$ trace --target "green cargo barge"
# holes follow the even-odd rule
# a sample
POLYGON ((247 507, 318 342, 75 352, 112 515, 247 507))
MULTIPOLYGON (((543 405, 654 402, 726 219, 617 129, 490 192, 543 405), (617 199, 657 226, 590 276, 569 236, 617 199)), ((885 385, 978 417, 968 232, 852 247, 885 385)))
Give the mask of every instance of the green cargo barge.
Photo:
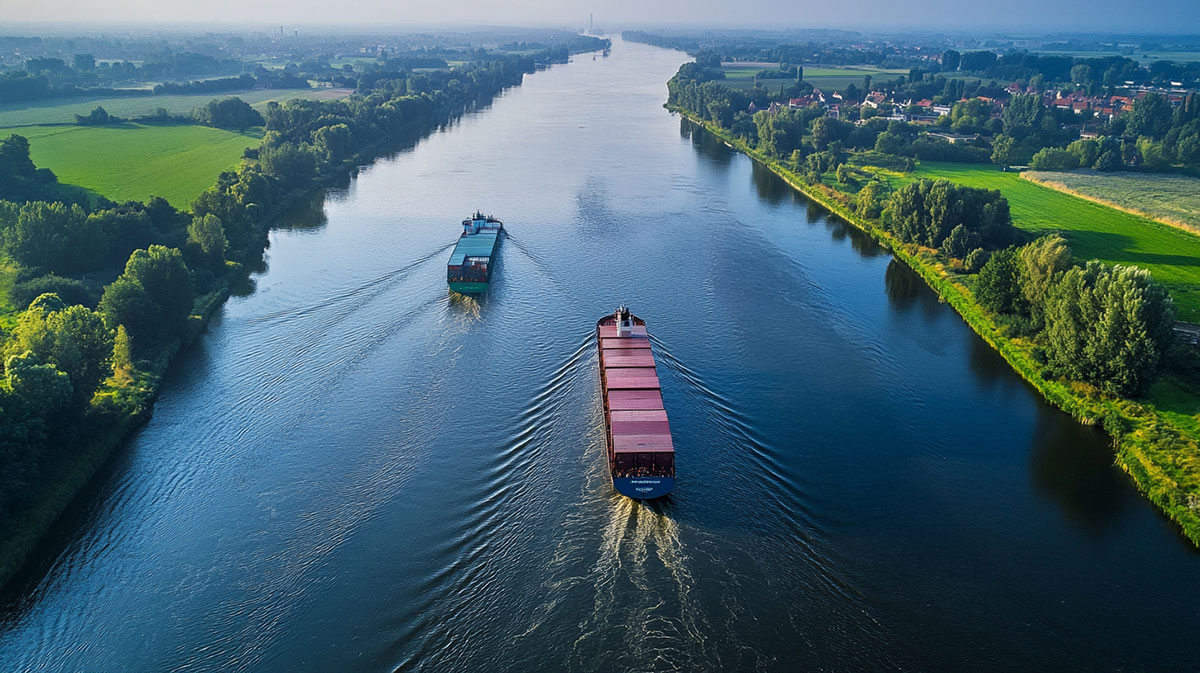
POLYGON ((503 223, 492 216, 486 216, 477 211, 472 217, 462 220, 463 232, 453 251, 447 266, 447 278, 450 289, 461 294, 481 294, 487 291, 493 266, 493 260, 503 234, 503 223))

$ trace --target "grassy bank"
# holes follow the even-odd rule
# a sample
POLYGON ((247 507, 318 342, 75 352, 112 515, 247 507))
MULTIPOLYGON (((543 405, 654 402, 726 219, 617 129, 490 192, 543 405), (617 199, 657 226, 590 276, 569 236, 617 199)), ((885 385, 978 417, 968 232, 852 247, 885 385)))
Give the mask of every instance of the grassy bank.
MULTIPOLYGON (((246 264, 229 261, 224 275, 213 291, 196 298, 184 337, 173 342, 156 360, 140 362, 131 384, 115 385, 111 379, 98 390, 84 427, 76 435, 75 450, 63 452, 63 457, 46 468, 57 477, 47 482, 42 490, 29 495, 30 507, 16 524, 3 530, 3 542, 0 546, 0 587, 4 586, 23 565, 54 523, 79 493, 135 431, 150 419, 164 377, 175 355, 198 338, 212 317, 230 295, 232 286, 242 278, 246 264)), ((283 197, 263 222, 272 223, 301 199, 341 178, 342 174, 330 176, 310 189, 299 190, 283 197)), ((265 248, 270 224, 259 227, 257 235, 261 243, 260 251, 265 248)))
POLYGON ((1200 236, 1137 214, 1125 212, 1023 179, 1018 173, 1001 171, 991 165, 930 162, 922 162, 909 174, 882 174, 894 187, 917 178, 946 179, 966 186, 999 190, 1009 202, 1014 225, 1035 236, 1058 231, 1067 239, 1074 254, 1081 259, 1097 259, 1109 264, 1134 265, 1151 271, 1156 279, 1169 290, 1179 310, 1181 320, 1200 323, 1200 236))
POLYGON ((0 130, 0 138, 16 133, 29 139, 31 157, 38 167, 51 169, 58 177, 60 182, 79 186, 117 202, 132 200, 146 201, 152 196, 161 196, 178 208, 187 209, 199 194, 211 185, 220 172, 236 167, 245 149, 258 145, 262 133, 241 133, 195 125, 154 125, 123 123, 104 126, 31 126, 0 130))
MULTIPOLYGON (((1047 378, 1033 356, 1032 343, 1007 336, 966 287, 947 271, 930 250, 901 243, 872 221, 858 217, 848 206, 849 196, 822 185, 810 185, 788 167, 751 148, 721 128, 699 120, 681 110, 674 109, 781 176, 797 190, 887 246, 897 258, 910 266, 948 303, 981 338, 1000 353, 1015 371, 1049 402, 1085 424, 1101 424, 1114 439, 1115 461, 1130 475, 1141 492, 1179 525, 1186 536, 1200 546, 1200 447, 1193 433, 1151 404, 1108 396, 1085 384, 1047 378)), ((1010 174, 1021 184, 1069 199, 1071 203, 1099 208, 1100 206, 1020 180, 1016 174, 1010 174)), ((956 165, 933 165, 926 168, 923 177, 946 177, 956 165)))

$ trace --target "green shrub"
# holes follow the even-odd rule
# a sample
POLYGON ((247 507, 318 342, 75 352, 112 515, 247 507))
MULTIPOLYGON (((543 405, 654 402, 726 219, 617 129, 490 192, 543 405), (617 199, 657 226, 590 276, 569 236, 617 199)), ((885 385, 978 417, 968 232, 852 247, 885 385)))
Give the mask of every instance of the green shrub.
POLYGON ((988 260, 990 256, 989 252, 981 248, 976 248, 966 255, 964 262, 964 270, 969 273, 979 273, 988 260))
POLYGON ((94 309, 99 301, 99 293, 94 289, 81 281, 52 274, 48 274, 15 284, 10 292, 10 298, 13 304, 22 309, 27 308, 32 301, 40 295, 47 293, 57 294, 66 305, 83 305, 94 309))

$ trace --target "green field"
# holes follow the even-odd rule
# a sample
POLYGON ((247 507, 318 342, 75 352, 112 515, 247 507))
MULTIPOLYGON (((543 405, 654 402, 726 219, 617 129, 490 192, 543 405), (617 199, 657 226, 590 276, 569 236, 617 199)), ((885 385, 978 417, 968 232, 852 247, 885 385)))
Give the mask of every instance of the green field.
POLYGON ((1200 178, 1179 175, 1144 173, 1100 173, 1093 171, 1050 172, 1028 171, 1022 176, 1054 188, 1077 192, 1087 198, 1097 199, 1119 208, 1134 211, 1154 218, 1200 230, 1200 178))
POLYGON ((1024 180, 1017 173, 1003 172, 989 165, 922 162, 913 173, 915 178, 946 179, 969 186, 1000 190, 1009 202, 1015 226, 1036 235, 1057 231, 1067 238, 1075 256, 1082 259, 1097 259, 1112 264, 1135 265, 1150 270, 1155 278, 1167 286, 1180 310, 1180 319, 1200 323, 1200 237, 1144 217, 1128 213, 1024 180))
POLYGON ((281 89, 277 90, 259 90, 223 93, 139 96, 95 98, 69 98, 19 103, 0 104, 0 128, 46 124, 75 123, 75 114, 86 114, 99 105, 104 107, 110 114, 126 118, 152 114, 160 107, 167 109, 170 114, 185 114, 215 98, 238 97, 260 110, 270 101, 282 101, 295 98, 319 99, 323 100, 343 97, 349 94, 349 89, 281 89))
MULTIPOLYGON (((817 88, 827 91, 841 90, 852 83, 861 89, 864 76, 869 75, 876 81, 892 79, 901 74, 907 74, 907 70, 882 70, 867 66, 859 67, 855 66, 837 67, 804 66, 804 80, 817 88)), ((726 63, 721 66, 727 76, 723 83, 730 88, 740 90, 748 90, 754 88, 754 77, 760 70, 778 68, 778 63, 726 63)), ((777 89, 781 83, 791 83, 790 79, 764 79, 759 81, 764 87, 777 89)))
POLYGON ((48 126, 19 127, 0 131, 0 136, 16 133, 29 138, 32 158, 37 166, 51 169, 62 183, 77 185, 115 201, 145 200, 152 196, 161 196, 178 208, 187 209, 200 192, 213 184, 218 174, 237 165, 245 148, 257 145, 262 134, 256 132, 244 134, 201 126, 120 124, 108 126, 48 126))
POLYGON ((1043 55, 1068 56, 1078 58, 1104 58, 1114 56, 1124 56, 1140 62, 1146 64, 1162 60, 1186 63, 1200 61, 1200 52, 1192 51, 1156 51, 1124 53, 1115 50, 1107 51, 1072 51, 1034 50, 1043 55))

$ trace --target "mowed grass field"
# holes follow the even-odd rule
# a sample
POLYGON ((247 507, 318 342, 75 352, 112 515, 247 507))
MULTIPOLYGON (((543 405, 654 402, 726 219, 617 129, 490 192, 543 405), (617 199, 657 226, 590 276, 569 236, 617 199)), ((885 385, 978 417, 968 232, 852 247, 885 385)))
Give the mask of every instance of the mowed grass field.
POLYGON ((1052 172, 1029 171, 1021 175, 1026 178, 1056 189, 1070 190, 1088 198, 1100 200, 1121 209, 1131 210, 1150 217, 1200 230, 1200 178, 1181 175, 1124 172, 1118 173, 1100 173, 1093 171, 1052 172))
POLYGON ((148 125, 127 123, 100 127, 70 126, 44 126, 20 127, 0 130, 0 138, 15 133, 29 138, 32 159, 39 168, 50 168, 58 177, 60 182, 80 186, 114 201, 146 200, 153 196, 162 196, 179 209, 188 209, 195 198, 215 181, 219 172, 236 167, 246 147, 258 146, 261 132, 240 133, 194 125, 148 125))
POLYGON ((76 114, 86 114, 98 106, 104 107, 107 112, 118 117, 128 118, 152 114, 160 107, 167 109, 170 114, 186 114, 214 99, 238 97, 261 111, 271 101, 284 101, 296 98, 327 100, 345 97, 351 93, 348 89, 293 89, 263 90, 220 93, 140 96, 97 98, 68 98, 19 103, 0 103, 0 132, 6 127, 26 126, 42 124, 74 124, 76 114))
POLYGON ((1155 278, 1169 289, 1179 310, 1181 320, 1200 323, 1200 237, 1157 221, 1064 193, 1023 179, 1017 173, 1005 172, 988 165, 929 162, 921 162, 910 178, 946 179, 968 186, 1000 190, 1009 202, 1014 225, 1037 236, 1058 230, 1068 240, 1074 256, 1081 259, 1098 259, 1110 264, 1134 265, 1150 270, 1155 278))
MULTIPOLYGON (((874 81, 882 81, 892 79, 901 74, 907 74, 907 70, 883 70, 875 68, 850 66, 842 67, 826 67, 805 65, 803 79, 815 87, 830 92, 843 89, 852 83, 861 89, 864 82, 864 76, 870 75, 874 81)), ((755 75, 762 69, 778 69, 779 63, 725 63, 721 65, 726 77, 724 84, 733 89, 748 90, 753 88, 755 75)), ((792 79, 762 79, 758 82, 765 87, 777 89, 781 83, 790 84, 792 79)))

